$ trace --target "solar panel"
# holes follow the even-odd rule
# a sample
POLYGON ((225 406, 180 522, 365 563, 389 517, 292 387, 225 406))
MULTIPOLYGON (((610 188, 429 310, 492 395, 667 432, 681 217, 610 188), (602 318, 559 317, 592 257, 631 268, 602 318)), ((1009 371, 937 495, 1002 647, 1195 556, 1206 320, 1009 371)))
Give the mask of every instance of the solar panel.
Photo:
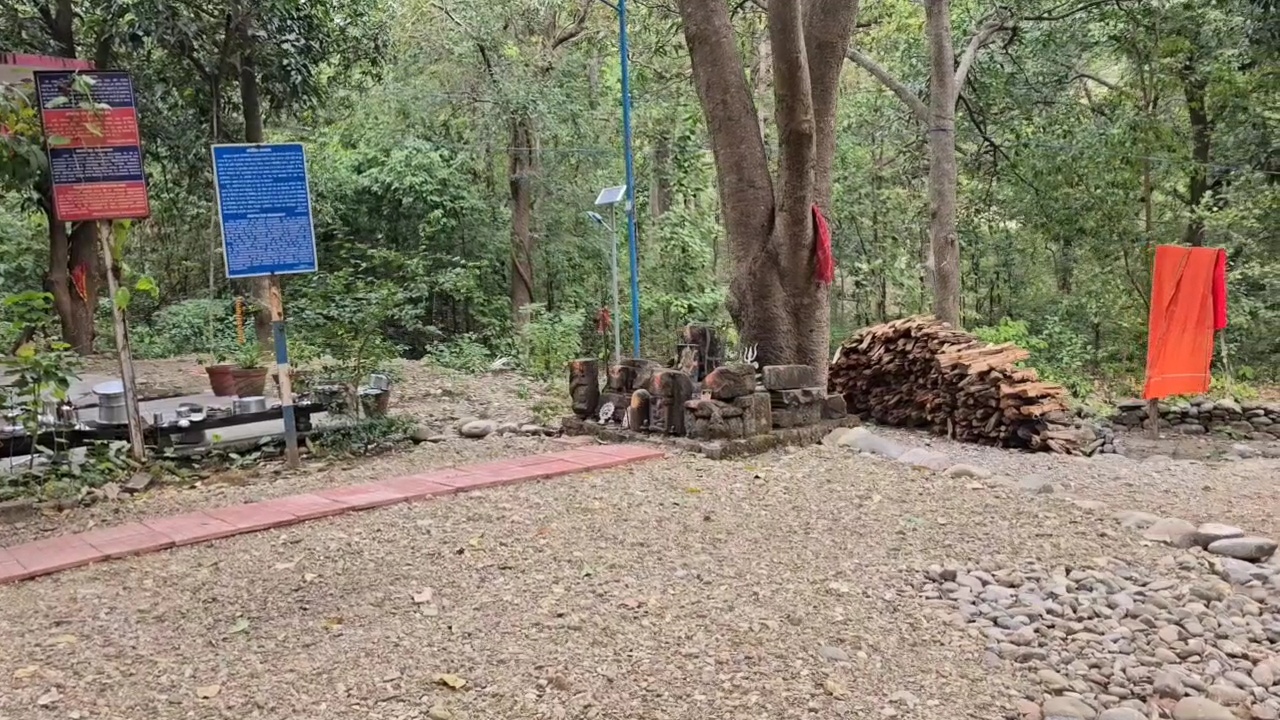
POLYGON ((623 200, 627 189, 627 185, 619 185, 621 186, 610 187, 603 189, 598 196, 595 202, 596 206, 609 205, 613 205, 623 200))

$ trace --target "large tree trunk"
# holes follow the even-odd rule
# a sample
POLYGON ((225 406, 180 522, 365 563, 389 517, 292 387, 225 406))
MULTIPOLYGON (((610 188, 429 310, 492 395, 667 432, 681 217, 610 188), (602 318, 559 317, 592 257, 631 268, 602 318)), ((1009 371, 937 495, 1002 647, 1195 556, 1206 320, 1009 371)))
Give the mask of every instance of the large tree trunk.
MULTIPOLYGON (((67 224, 57 221, 54 216, 51 188, 43 198, 49 227, 50 263, 46 278, 47 289, 53 295, 55 311, 59 317, 63 340, 78 353, 87 355, 93 352, 96 333, 94 320, 101 269, 98 247, 96 224, 91 222, 74 225, 69 236, 67 224), (73 278, 82 274, 84 294, 77 288, 73 278)), ((75 11, 72 0, 57 0, 50 26, 51 37, 60 56, 67 58, 77 58, 77 45, 74 30, 75 11)))
POLYGON ((856 0, 775 0, 768 8, 770 48, 773 62, 775 118, 779 143, 776 181, 771 175, 757 115, 726 3, 703 0, 678 0, 700 102, 709 128, 732 271, 728 308, 744 345, 757 345, 761 364, 805 364, 814 367, 825 386, 830 341, 828 289, 815 281, 812 205, 827 206, 830 193, 838 78, 857 9, 856 0))
POLYGON ((1184 243, 1193 246, 1203 246, 1205 241, 1205 224, 1201 215, 1202 205, 1208 190, 1208 168, 1211 146, 1211 124, 1206 104, 1207 80, 1192 61, 1188 63, 1183 72, 1183 85, 1192 137, 1192 162, 1188 191, 1188 208, 1190 215, 1184 235, 1184 243))
POLYGON ((933 311, 936 316, 957 328, 961 327, 961 274, 956 216, 957 212, 957 164, 955 138, 956 71, 948 0, 926 0, 926 31, 929 45, 931 66, 928 135, 930 158, 929 188, 930 204, 930 261, 934 287, 933 311))
POLYGON ((93 353, 96 332, 94 320, 101 265, 97 245, 96 223, 88 222, 74 225, 71 234, 67 234, 67 224, 55 220, 51 200, 46 200, 46 212, 49 223, 50 249, 50 265, 46 280, 46 288, 53 296, 55 310, 60 320, 63 341, 79 354, 86 355, 93 353), (83 294, 73 279, 76 275, 82 278, 83 294))
MULTIPOLYGON (((246 19, 241 30, 240 90, 245 129, 245 143, 265 143, 264 122, 254 52, 254 40, 251 33, 250 21, 246 19)), ((270 283, 268 277, 252 278, 249 282, 256 309, 254 317, 255 334, 260 347, 267 352, 273 352, 274 347, 270 306, 270 283)))
POLYGON ((534 133, 530 119, 522 115, 510 119, 509 182, 512 218, 510 295, 513 323, 518 330, 528 319, 522 308, 534 302, 534 272, 533 263, 535 240, 532 230, 533 204, 533 178, 535 171, 534 133))

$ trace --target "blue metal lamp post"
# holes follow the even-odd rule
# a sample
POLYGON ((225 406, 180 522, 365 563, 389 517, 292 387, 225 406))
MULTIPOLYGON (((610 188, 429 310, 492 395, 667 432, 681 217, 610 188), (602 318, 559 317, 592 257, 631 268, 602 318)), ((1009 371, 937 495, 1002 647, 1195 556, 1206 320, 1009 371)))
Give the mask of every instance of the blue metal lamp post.
POLYGON ((633 357, 640 357, 641 353, 639 276, 636 221, 634 163, 632 143, 631 100, 629 73, 629 53, 626 0, 618 0, 616 5, 606 0, 600 0, 616 11, 619 21, 620 59, 625 164, 625 178, 627 193, 626 213, 628 233, 631 297, 631 316, 633 328, 633 357))

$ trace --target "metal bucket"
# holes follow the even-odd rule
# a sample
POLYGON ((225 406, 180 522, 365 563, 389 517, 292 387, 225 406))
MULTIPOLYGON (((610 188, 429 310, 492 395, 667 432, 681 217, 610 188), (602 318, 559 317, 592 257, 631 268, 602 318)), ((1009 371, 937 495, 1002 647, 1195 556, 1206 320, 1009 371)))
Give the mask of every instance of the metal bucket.
POLYGON ((98 399, 98 423, 112 425, 122 425, 127 423, 127 417, 124 390, 122 382, 118 380, 113 380, 96 385, 92 390, 98 399))
POLYGON ((233 410, 236 415, 264 412, 267 408, 265 396, 249 396, 240 398, 233 401, 233 410))

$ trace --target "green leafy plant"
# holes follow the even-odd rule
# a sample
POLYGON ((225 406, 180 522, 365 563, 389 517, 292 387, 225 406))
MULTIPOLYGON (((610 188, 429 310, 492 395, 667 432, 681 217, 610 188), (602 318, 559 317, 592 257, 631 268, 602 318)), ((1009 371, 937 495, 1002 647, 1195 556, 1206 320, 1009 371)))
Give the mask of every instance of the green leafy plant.
POLYGON ((261 368, 263 365, 263 354, 262 349, 256 341, 250 341, 239 347, 235 354, 235 363, 239 368, 248 370, 261 368))
POLYGON ((518 337, 518 348, 521 366, 527 372, 536 377, 548 377, 563 373, 569 361, 579 356, 582 351, 582 332, 587 319, 583 311, 559 312, 548 312, 543 305, 531 305, 526 308, 529 318, 518 337))
POLYGON ((312 432, 308 440, 318 454, 332 456, 363 456, 392 449, 409 441, 417 426, 416 421, 408 417, 395 415, 375 418, 352 418, 318 428, 312 432))

